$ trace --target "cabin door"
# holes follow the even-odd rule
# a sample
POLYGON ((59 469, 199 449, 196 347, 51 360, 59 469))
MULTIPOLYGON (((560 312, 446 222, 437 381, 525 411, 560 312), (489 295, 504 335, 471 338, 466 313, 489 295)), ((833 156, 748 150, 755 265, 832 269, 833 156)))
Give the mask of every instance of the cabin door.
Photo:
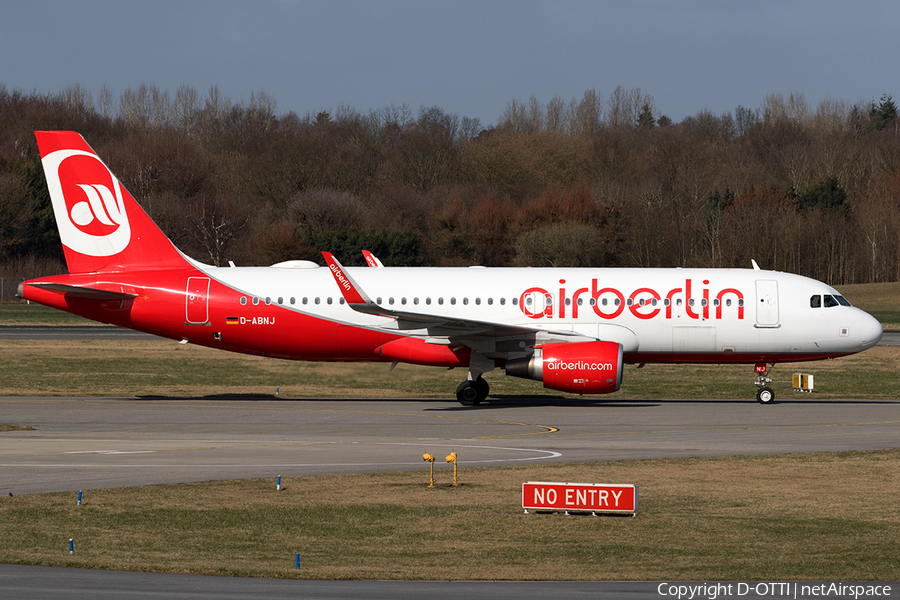
POLYGON ((778 290, 777 281, 771 280, 757 280, 756 285, 757 299, 756 303, 757 309, 757 327, 779 327, 778 290))

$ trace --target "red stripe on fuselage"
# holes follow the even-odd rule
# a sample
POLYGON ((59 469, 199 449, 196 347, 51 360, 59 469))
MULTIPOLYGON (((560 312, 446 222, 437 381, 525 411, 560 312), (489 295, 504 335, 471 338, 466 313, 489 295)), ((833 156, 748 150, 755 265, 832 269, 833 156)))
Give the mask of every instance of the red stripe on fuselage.
MULTIPOLYGON (((376 349, 404 336, 347 325, 304 313, 276 304, 266 304, 262 297, 253 305, 253 296, 231 288, 197 269, 64 275, 35 280, 136 294, 135 298, 123 301, 99 301, 73 297, 60 293, 23 284, 23 294, 26 299, 91 319, 177 340, 185 339, 195 344, 237 352, 299 360, 334 361, 389 361, 376 354, 376 349), (186 293, 188 278, 210 278, 207 302, 208 320, 202 323, 188 323, 186 317, 186 293), (238 317, 239 323, 226 326, 227 317, 238 317), (241 297, 246 297, 246 304, 241 304, 241 297)), ((455 362, 444 366, 459 366, 455 362)))

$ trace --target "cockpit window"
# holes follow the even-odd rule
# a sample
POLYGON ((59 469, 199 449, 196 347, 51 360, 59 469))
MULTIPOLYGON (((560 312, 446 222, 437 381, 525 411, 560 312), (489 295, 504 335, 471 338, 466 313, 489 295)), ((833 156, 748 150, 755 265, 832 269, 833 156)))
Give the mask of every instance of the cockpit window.
POLYGON ((851 305, 843 296, 837 295, 836 294, 835 298, 840 305, 845 306, 851 306, 851 305))
POLYGON ((828 308, 840 305, 833 295, 824 295, 824 307, 828 308))
POLYGON ((813 295, 810 299, 810 307, 813 308, 820 308, 822 300, 820 295, 813 295))

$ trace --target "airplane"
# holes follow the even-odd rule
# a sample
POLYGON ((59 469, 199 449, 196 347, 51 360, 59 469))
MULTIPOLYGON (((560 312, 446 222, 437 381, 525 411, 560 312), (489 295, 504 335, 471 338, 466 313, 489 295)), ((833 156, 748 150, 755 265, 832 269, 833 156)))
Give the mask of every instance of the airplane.
POLYGON ((759 404, 774 403, 769 367, 779 363, 829 359, 868 350, 882 338, 882 327, 874 317, 850 305, 832 286, 798 275, 760 269, 754 260, 750 269, 654 268, 463 268, 386 267, 370 252, 364 251, 368 267, 345 267, 330 253, 322 252, 327 267, 308 260, 291 260, 265 267, 210 266, 190 258, 176 248, 76 131, 37 131, 36 136, 69 273, 25 281, 18 288, 19 297, 92 319, 176 340, 234 352, 305 361, 379 361, 467 369, 467 377, 455 390, 459 403, 477 406, 491 393, 483 375, 501 367, 507 375, 541 381, 546 389, 581 394, 605 394, 621 389, 624 363, 754 364, 759 404))

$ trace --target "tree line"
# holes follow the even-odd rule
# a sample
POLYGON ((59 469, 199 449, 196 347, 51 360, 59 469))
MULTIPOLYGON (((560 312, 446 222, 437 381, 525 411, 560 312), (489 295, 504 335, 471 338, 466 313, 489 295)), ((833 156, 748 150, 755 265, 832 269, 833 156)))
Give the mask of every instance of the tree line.
POLYGON ((364 264, 359 248, 373 250, 388 266, 423 265, 677 267, 748 267, 753 258, 764 268, 795 272, 836 284, 900 280, 900 130, 896 105, 889 95, 861 104, 828 98, 812 108, 801 94, 768 94, 758 108, 739 107, 722 115, 703 110, 677 123, 659 112, 649 92, 618 87, 607 95, 590 88, 581 98, 511 101, 492 126, 433 107, 390 106, 365 112, 346 106, 308 114, 278 113, 276 100, 264 92, 252 92, 248 101, 233 102, 213 86, 205 94, 185 85, 173 93, 146 84, 114 96, 105 87, 96 98, 79 85, 55 94, 27 93, 0 85, 0 276, 11 279, 41 276, 65 270, 33 131, 41 128, 78 130, 177 246, 191 256, 211 264, 271 264, 290 259, 320 260, 320 250, 332 251, 346 264, 364 264))

